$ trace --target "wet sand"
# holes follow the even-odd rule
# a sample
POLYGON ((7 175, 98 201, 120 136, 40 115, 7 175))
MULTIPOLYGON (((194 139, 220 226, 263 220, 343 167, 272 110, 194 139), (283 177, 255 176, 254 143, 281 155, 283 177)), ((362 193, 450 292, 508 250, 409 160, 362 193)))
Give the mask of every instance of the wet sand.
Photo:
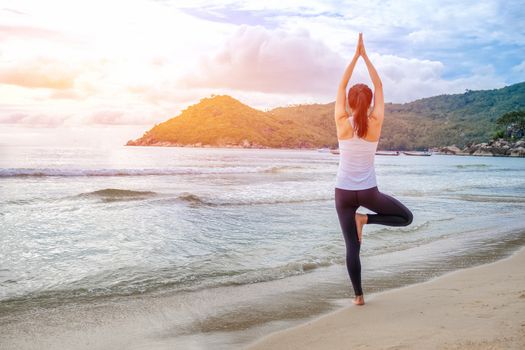
POLYGON ((525 247, 510 257, 493 263, 452 272, 430 281, 369 296, 365 306, 354 306, 349 299, 348 306, 298 326, 268 335, 247 346, 248 350, 265 349, 462 349, 525 349, 525 247))

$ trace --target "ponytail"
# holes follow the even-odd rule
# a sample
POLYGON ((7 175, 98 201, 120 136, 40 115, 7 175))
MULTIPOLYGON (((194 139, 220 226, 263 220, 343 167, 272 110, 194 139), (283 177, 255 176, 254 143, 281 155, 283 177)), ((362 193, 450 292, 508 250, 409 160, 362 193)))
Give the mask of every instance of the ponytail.
POLYGON ((362 138, 366 136, 368 129, 368 109, 370 106, 372 98, 372 92, 368 86, 364 84, 355 84, 349 91, 348 95, 348 99, 349 105, 352 110, 354 117, 354 130, 358 137, 362 138))
POLYGON ((365 98, 362 93, 357 96, 356 106, 354 114, 354 129, 358 136, 358 137, 362 138, 366 135, 368 127, 368 115, 367 115, 369 104, 365 100, 365 98))

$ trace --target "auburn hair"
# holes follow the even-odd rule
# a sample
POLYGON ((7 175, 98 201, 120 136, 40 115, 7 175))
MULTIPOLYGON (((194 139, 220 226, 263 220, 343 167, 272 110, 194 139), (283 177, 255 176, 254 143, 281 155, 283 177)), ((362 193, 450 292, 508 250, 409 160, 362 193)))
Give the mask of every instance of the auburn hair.
POLYGON ((353 114, 354 118, 354 129, 358 136, 358 137, 363 138, 367 134, 368 126, 368 110, 371 104, 373 94, 371 89, 365 84, 355 84, 349 89, 348 96, 348 102, 353 114))

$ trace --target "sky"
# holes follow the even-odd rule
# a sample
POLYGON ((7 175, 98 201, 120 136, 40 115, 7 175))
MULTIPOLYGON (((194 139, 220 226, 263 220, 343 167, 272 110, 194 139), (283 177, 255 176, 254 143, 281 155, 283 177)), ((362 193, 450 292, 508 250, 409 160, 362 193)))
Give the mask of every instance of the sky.
MULTIPOLYGON (((436 1, 399 1, 377 0, 359 1, 269 0, 265 1, 137 0, 46 1, 0 0, 0 145, 123 145, 127 140, 137 138, 154 125, 177 115, 187 107, 212 94, 227 94, 253 107, 263 110, 295 104, 333 102, 344 69, 353 56, 359 32, 363 32, 367 52, 382 78, 386 102, 402 103, 441 94, 461 93, 466 90, 493 89, 525 81, 525 10, 520 1, 436 1)), ((371 83, 362 59, 358 64, 349 86, 358 82, 371 83)))

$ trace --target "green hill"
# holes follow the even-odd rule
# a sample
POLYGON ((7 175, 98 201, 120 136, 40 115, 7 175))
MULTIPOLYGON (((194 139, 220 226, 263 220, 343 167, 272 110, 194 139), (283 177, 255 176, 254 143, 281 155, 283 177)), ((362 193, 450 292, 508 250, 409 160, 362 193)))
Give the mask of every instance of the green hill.
POLYGON ((384 148, 401 149, 417 149, 455 144, 462 147, 468 143, 486 142, 491 138, 496 128, 496 119, 503 114, 512 111, 521 109, 525 107, 525 82, 498 89, 474 91, 470 90, 462 94, 440 95, 403 104, 386 104, 385 109, 385 119, 380 146, 384 148))
MULTIPOLYGON (((137 140, 130 140, 126 145, 158 145, 165 146, 174 145, 264 147, 281 148, 296 148, 337 147, 335 124, 333 118, 334 103, 302 105, 276 108, 266 112, 254 109, 229 96, 222 95, 204 98, 198 103, 187 108, 178 116, 156 125, 137 140)), ((488 141, 496 129, 495 120, 504 113, 525 108, 525 82, 498 89, 475 91, 469 90, 462 94, 441 95, 402 104, 389 103, 385 105, 385 119, 379 149, 423 149, 453 144, 463 147, 466 143, 488 141)))

